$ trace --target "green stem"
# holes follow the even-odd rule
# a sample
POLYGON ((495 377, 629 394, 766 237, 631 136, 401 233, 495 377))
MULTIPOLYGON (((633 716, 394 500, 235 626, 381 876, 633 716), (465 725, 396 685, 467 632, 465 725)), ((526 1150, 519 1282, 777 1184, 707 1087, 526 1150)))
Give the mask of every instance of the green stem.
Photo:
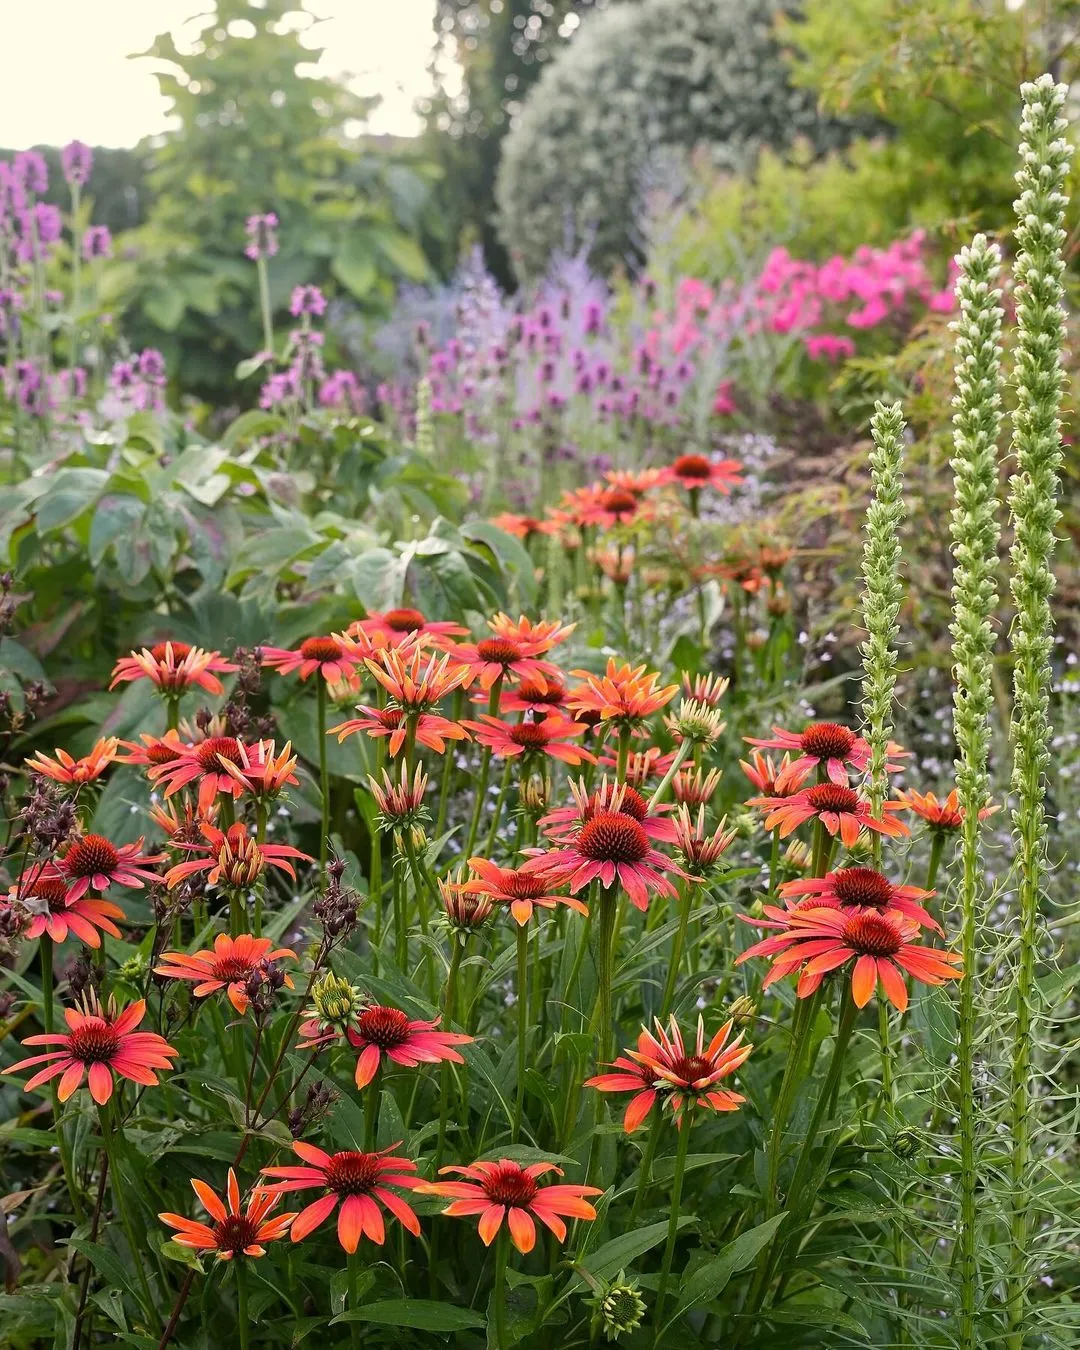
MULTIPOLYGON (((359 1305, 359 1279, 361 1263, 358 1250, 347 1254, 348 1306, 349 1310, 355 1310, 359 1305)), ((350 1344, 355 1350, 362 1344, 362 1328, 359 1322, 350 1322, 350 1344)))
POLYGON ((114 1200, 130 1250, 131 1260, 135 1267, 144 1301, 144 1308, 151 1321, 156 1320, 155 1306, 141 1257, 146 1245, 139 1241, 127 1202, 128 1191, 122 1183, 117 1154, 117 1137, 114 1132, 110 1104, 98 1106, 98 1113, 103 1143, 109 1163, 109 1178, 114 1200))
POLYGON ((510 1345, 507 1332, 506 1305, 506 1277, 509 1237, 506 1221, 500 1227, 496 1238, 494 1303, 496 1344, 500 1350, 510 1345))
POLYGON ((648 805, 648 811, 654 811, 658 804, 662 802, 666 791, 680 768, 693 749, 693 742, 685 737, 680 743, 670 767, 650 799, 648 805))
POLYGON ((692 883, 688 881, 680 882, 679 918, 678 927, 674 937, 669 962, 669 967, 660 1008, 660 1020, 665 1020, 670 1013, 676 987, 690 916, 692 901, 692 883))
POLYGON ((43 1022, 46 1034, 52 1034, 55 1026, 54 991, 53 956, 53 942, 45 932, 39 940, 39 951, 42 981, 42 1010, 43 1022))
POLYGON ((677 1234, 683 1182, 693 1121, 693 1108, 689 1105, 685 1108, 680 1124, 672 1185, 670 1212, 654 1315, 656 1330, 654 1346, 660 1345, 664 1330, 663 1314, 677 1234))
POLYGON ((364 1103, 364 1114, 365 1152, 375 1152, 378 1134, 378 1122, 383 1070, 381 1062, 367 1088, 364 1103))
POLYGON ((513 761, 512 757, 507 757, 498 795, 485 845, 485 856, 489 857, 493 849, 511 779, 513 761))
POLYGON ((936 879, 943 854, 945 839, 945 831, 937 829, 933 831, 925 885, 925 889, 932 891, 935 887, 936 879))
POLYGON ((781 843, 779 829, 772 830, 771 841, 769 871, 768 899, 770 903, 774 903, 776 898, 779 869, 781 843))
POLYGON ((235 1259, 237 1290, 238 1328, 240 1350, 248 1350, 250 1339, 250 1328, 248 1318, 248 1296, 246 1258, 242 1254, 235 1259))
POLYGON ((621 783, 625 781, 627 764, 629 757, 632 734, 632 728, 628 725, 622 725, 619 730, 619 739, 617 757, 616 780, 621 783))
POLYGON ((663 1124, 662 1110, 658 1108, 652 1115, 648 1138, 639 1168, 638 1180, 628 1226, 633 1231, 650 1186, 653 1163, 663 1124))
MULTIPOLYGON (((444 757, 443 768, 440 784, 438 813, 435 829, 435 840, 441 839, 444 832, 450 795, 450 789, 454 763, 453 742, 448 742, 444 757)), ((460 687, 454 691, 450 719, 456 724, 461 720, 464 695, 460 687)))
POLYGON ((526 1048, 528 1033, 528 951, 529 929, 527 925, 517 925, 517 981, 516 990, 518 1006, 518 1028, 516 1096, 512 1134, 513 1142, 518 1142, 522 1125, 525 1085, 526 1063, 526 1048))
POLYGON ((320 860, 320 882, 325 886, 328 849, 330 807, 326 728, 327 695, 326 682, 317 672, 317 731, 319 743, 319 758, 321 805, 320 860))
POLYGON ((274 343, 267 264, 261 255, 256 261, 260 306, 263 334, 263 347, 265 352, 272 354, 274 343))
POLYGON ((617 911, 615 887, 600 889, 597 963, 598 985, 592 1020, 597 1029, 597 1059, 599 1063, 609 1063, 612 1055, 612 1011, 613 941, 617 911))

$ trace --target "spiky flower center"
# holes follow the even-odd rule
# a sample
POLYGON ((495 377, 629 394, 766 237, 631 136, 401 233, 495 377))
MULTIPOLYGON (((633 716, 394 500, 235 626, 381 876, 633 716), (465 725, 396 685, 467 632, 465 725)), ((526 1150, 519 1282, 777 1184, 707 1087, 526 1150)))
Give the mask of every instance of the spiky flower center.
POLYGON ((397 707, 387 706, 386 708, 376 711, 376 718, 383 726, 390 730, 394 730, 401 726, 405 719, 405 713, 403 709, 397 707))
POLYGON ((509 638, 497 637, 481 639, 477 644, 477 654, 483 662, 502 664, 508 666, 522 657, 520 645, 509 638))
POLYGON ((883 910, 889 907, 893 897, 893 887, 886 877, 874 869, 863 867, 852 867, 836 871, 832 878, 832 889, 836 896, 843 904, 883 910))
POLYGON ((69 1051, 73 1058, 86 1064, 99 1063, 109 1063, 116 1054, 120 1046, 120 1037, 110 1025, 102 1018, 91 1018, 69 1033, 69 1051))
POLYGON ((482 1185, 485 1192, 492 1203, 518 1207, 527 1207, 535 1197, 538 1189, 536 1181, 525 1173, 517 1164, 506 1162, 500 1164, 484 1178, 482 1185))
POLYGON ((221 772, 220 757, 238 765, 242 763, 238 742, 235 738, 226 736, 212 736, 196 745, 194 755, 203 771, 208 773, 221 772))
POLYGON ((43 877, 33 882, 26 892, 27 898, 33 898, 43 900, 51 913, 63 912, 66 907, 67 886, 60 878, 52 877, 43 877))
POLYGON ((602 1311, 605 1321, 610 1328, 617 1333, 632 1331, 638 1327, 646 1310, 646 1306, 636 1289, 630 1286, 612 1286, 602 1301, 602 1311))
POLYGON ((594 861, 631 864, 641 862, 648 854, 650 847, 648 836, 640 823, 629 816, 605 810, 599 812, 581 828, 577 841, 577 849, 586 857, 594 861))
POLYGON ((258 1228, 255 1222, 243 1215, 230 1214, 223 1220, 215 1224, 213 1231, 218 1250, 240 1254, 248 1247, 258 1245, 258 1228))
POLYGON ((151 649, 151 655, 156 662, 161 663, 166 662, 168 649, 171 648, 172 655, 174 664, 178 664, 188 657, 193 649, 190 644, 173 640, 173 641, 156 643, 151 649))
POLYGON ((638 498, 631 492, 620 489, 611 489, 603 494, 601 501, 604 510, 615 515, 632 515, 638 510, 638 498))
POLYGON ((509 732, 511 741, 527 749, 542 749, 548 745, 550 739, 541 724, 532 722, 522 722, 513 726, 509 732))
POLYGON ((544 897, 548 894, 549 886, 540 873, 507 870, 500 876, 499 887, 503 894, 514 899, 531 900, 544 897))
POLYGON ((673 1066, 673 1072, 684 1081, 691 1084, 697 1081, 710 1076, 713 1071, 713 1065, 705 1056, 691 1055, 679 1058, 673 1066))
POLYGON ((333 1155, 325 1170, 326 1185, 330 1189, 344 1196, 368 1194, 377 1184, 382 1168, 382 1160, 378 1154, 344 1151, 333 1155))
POLYGON ((72 877, 92 877, 98 875, 110 875, 117 866, 119 859, 119 852, 111 842, 98 834, 86 834, 72 844, 64 859, 65 868, 72 877))
POLYGON ((383 618, 387 626, 396 632, 408 633, 417 631, 423 628, 426 622, 425 617, 420 611, 408 608, 400 608, 385 612, 383 618))
POLYGON ((246 978, 254 968, 254 962, 237 955, 232 955, 215 959, 212 965, 212 978, 228 983, 246 978))
POLYGON ((686 454, 676 459, 673 466, 673 471, 679 478, 707 482, 711 476, 711 464, 707 457, 699 454, 686 454))
POLYGON ((159 765, 171 762, 179 758, 179 752, 163 740, 158 740, 150 744, 146 749, 146 758, 149 765, 159 765))
POLYGON ((844 759, 850 754, 856 738, 851 730, 839 724, 828 722, 813 723, 804 730, 800 737, 800 745, 804 753, 822 759, 844 759))
POLYGON ((335 662, 341 657, 341 651, 339 645, 334 638, 326 636, 306 638, 301 644, 300 653, 304 660, 313 660, 321 662, 335 662))
POLYGON ((858 954, 879 957, 893 956, 903 944, 902 934, 892 922, 882 915, 871 912, 851 917, 844 925, 841 936, 845 944, 858 954))
POLYGON ((542 685, 534 681, 525 680, 520 683, 518 691, 519 696, 522 700, 547 706, 561 706, 565 697, 565 688, 559 683, 549 683, 542 685))
POLYGON ((825 783, 807 789, 807 800, 817 812, 856 813, 860 802, 857 793, 850 788, 831 783, 825 783))
POLYGON ((393 1048, 402 1044, 408 1040, 410 1035, 409 1018, 399 1009, 378 1005, 367 1008, 359 1014, 357 1021, 357 1029, 362 1039, 384 1050, 393 1048))

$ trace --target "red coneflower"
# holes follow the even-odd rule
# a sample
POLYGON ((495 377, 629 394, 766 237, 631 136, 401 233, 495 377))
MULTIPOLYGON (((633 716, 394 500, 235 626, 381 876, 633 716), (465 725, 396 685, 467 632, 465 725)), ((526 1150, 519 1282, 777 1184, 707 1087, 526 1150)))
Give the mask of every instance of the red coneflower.
POLYGON ((764 797, 775 798, 791 796, 798 791, 803 781, 813 770, 808 766, 802 775, 793 774, 790 754, 785 753, 778 766, 771 757, 756 749, 751 752, 751 762, 739 760, 740 766, 753 784, 764 797))
POLYGON ((728 496, 732 486, 742 482, 743 462, 730 458, 715 460, 702 454, 691 453, 680 456, 669 466, 662 471, 662 482, 677 484, 689 490, 711 487, 728 496))
POLYGON ((605 473, 605 478, 610 487, 631 493, 636 496, 641 496, 661 485, 664 480, 664 470, 657 468, 647 468, 639 470, 612 470, 605 473))
MULTIPOLYGON (((947 832, 957 831, 961 828, 965 815, 964 808, 960 805, 957 792, 954 788, 944 799, 939 800, 933 792, 922 794, 913 790, 897 791, 897 797, 902 806, 922 818, 932 829, 947 832)), ((1001 809, 995 804, 991 804, 979 811, 979 820, 984 819, 1001 809)))
POLYGON ((765 827, 770 830, 778 827, 781 839, 786 837, 805 822, 814 819, 819 820, 831 836, 839 835, 844 845, 850 848, 857 842, 860 832, 864 828, 892 837, 903 837, 910 833, 908 827, 889 814, 903 808, 900 802, 884 802, 884 816, 880 819, 873 818, 869 803, 851 788, 829 782, 802 789, 789 797, 750 799, 748 804, 766 809, 765 827))
POLYGON ((488 691, 501 679, 527 680, 534 685, 544 684, 549 677, 555 680, 560 678, 559 668, 549 661, 542 659, 542 654, 549 649, 550 643, 540 640, 526 641, 497 636, 493 636, 470 643, 456 645, 450 649, 454 658, 466 671, 462 684, 467 688, 477 679, 481 690, 488 691))
POLYGON ((367 635, 376 646, 399 646, 416 637, 436 638, 441 639, 466 635, 468 630, 462 626, 448 621, 429 621, 420 610, 409 608, 398 608, 382 612, 370 612, 366 617, 351 624, 347 631, 347 636, 354 637, 362 633, 367 635))
POLYGON ((299 780, 295 774, 298 758, 292 751, 291 742, 287 742, 279 754, 275 754, 275 742, 267 739, 249 746, 237 740, 238 761, 223 755, 220 759, 221 768, 245 790, 260 800, 267 801, 276 797, 285 786, 299 786, 299 780))
POLYGON ((439 704, 446 695, 467 682, 468 672, 464 667, 451 661, 450 655, 427 652, 416 644, 402 647, 381 649, 372 657, 364 658, 367 668, 387 692, 395 707, 409 714, 428 712, 439 704))
POLYGON ((824 878, 799 878, 783 883, 779 889, 780 896, 786 900, 793 897, 801 898, 803 908, 835 907, 854 910, 897 911, 918 924, 941 934, 943 930, 939 924, 919 902, 932 897, 936 892, 911 885, 896 885, 875 868, 856 866, 829 871, 824 878))
MULTIPOLYGON (((185 797, 182 804, 182 814, 178 813, 175 799, 151 803, 148 812, 149 818, 161 829, 171 843, 198 843, 204 818, 198 814, 195 804, 185 797)), ((216 815, 216 805, 211 808, 207 820, 212 823, 216 815)))
POLYGON ((550 839, 561 840, 571 837, 599 812, 608 811, 627 816, 641 825, 649 839, 668 843, 675 842, 676 832, 674 822, 665 816, 672 809, 667 805, 660 805, 653 812, 643 795, 628 783, 610 784, 605 777, 594 791, 590 791, 583 780, 571 780, 569 785, 574 801, 574 805, 557 808, 539 819, 539 827, 550 839))
POLYGON ((705 805, 699 805, 696 821, 686 804, 682 804, 675 819, 676 844, 686 867, 692 870, 695 875, 706 873, 714 869, 737 835, 736 829, 726 829, 726 817, 722 818, 711 834, 707 832, 705 821, 705 805))
POLYGON ((80 785, 97 780, 109 765, 118 758, 119 738, 111 737, 97 740, 88 755, 76 759, 63 749, 57 748, 55 752, 56 758, 51 758, 40 752, 24 761, 26 768, 61 783, 72 785, 80 785))
POLYGON ((692 675, 684 671, 682 675, 682 689, 685 697, 693 701, 713 708, 718 707, 729 687, 730 681, 728 677, 722 677, 711 673, 692 675))
POLYGON ((184 744, 175 758, 151 767, 147 775, 152 783, 164 785, 165 797, 170 797, 190 783, 198 782, 198 808, 201 815, 207 815, 218 793, 226 793, 237 799, 244 794, 245 785, 224 768, 225 760, 234 765, 242 765, 240 743, 235 737, 226 735, 212 735, 194 744, 184 744))
POLYGON ((601 676, 585 670, 575 670, 570 673, 584 682, 569 692, 566 705, 573 714, 595 713, 601 721, 614 721, 621 726, 636 727, 669 703, 679 690, 678 684, 659 687, 659 673, 649 672, 644 664, 635 668, 626 663, 619 665, 614 658, 609 658, 605 673, 601 676))
POLYGON ((61 1102, 67 1101, 86 1079, 93 1100, 100 1105, 107 1103, 113 1092, 113 1073, 144 1086, 157 1085, 156 1071, 172 1069, 171 1060, 180 1053, 157 1033, 134 1031, 145 1015, 146 1003, 140 1000, 129 1005, 118 1015, 111 998, 106 1012, 95 999, 85 1003, 82 1008, 63 1010, 68 1033, 47 1033, 27 1037, 22 1046, 51 1045, 60 1047, 18 1062, 4 1072, 11 1074, 44 1062, 48 1066, 32 1076, 22 1087, 27 1092, 61 1075, 57 1095, 61 1102))
MULTIPOLYGON (((154 968, 155 973, 165 978, 197 982, 192 992, 195 998, 206 997, 224 988, 231 1003, 240 1015, 244 1015, 250 1004, 244 987, 256 967, 265 967, 281 960, 296 960, 295 952, 285 948, 272 950, 272 940, 243 933, 233 937, 220 933, 215 939, 213 950, 203 949, 191 954, 168 950, 161 955, 161 964, 154 968)), ((285 987, 293 988, 292 978, 286 974, 284 978, 285 987)))
POLYGON ((526 870, 550 873, 569 883, 571 894, 577 893, 597 877, 604 887, 621 886, 636 907, 645 911, 651 893, 675 897, 677 889, 663 873, 672 872, 681 877, 687 876, 672 859, 654 849, 643 824, 631 816, 609 810, 599 810, 571 836, 563 840, 551 851, 527 850, 534 855, 524 866, 526 870))
POLYGON ((701 769, 685 768, 677 772, 672 782, 673 795, 677 803, 693 807, 709 804, 721 779, 721 770, 714 768, 703 774, 701 769))
POLYGON ((416 1189, 418 1194, 431 1194, 454 1200, 442 1213, 451 1216, 479 1216, 479 1237, 489 1247, 505 1220, 514 1244, 522 1254, 532 1251, 536 1238, 534 1217, 542 1222, 560 1242, 565 1241, 567 1229, 560 1216, 588 1220, 596 1219, 596 1210, 584 1197, 602 1195, 602 1191, 595 1187, 578 1185, 537 1185, 537 1179, 550 1172, 562 1175, 562 1170, 550 1162, 538 1162, 523 1168, 518 1162, 503 1159, 498 1161, 480 1161, 468 1166, 442 1167, 440 1175, 453 1173, 470 1178, 471 1182, 443 1182, 421 1183, 416 1189))
MULTIPOLYGON (((789 751, 799 756, 790 763, 788 774, 801 782, 809 772, 823 765, 831 782, 846 786, 849 780, 848 766, 857 773, 864 773, 869 765, 871 752, 867 741, 842 725, 831 722, 817 722, 809 725, 799 734, 774 726, 771 738, 745 738, 748 744, 763 748, 789 751)), ((895 743, 889 742, 886 769, 891 773, 903 766, 893 760, 908 753, 895 743)))
POLYGON ((112 884, 143 890, 144 882, 157 882, 161 877, 147 865, 164 861, 165 854, 142 855, 140 851, 144 841, 142 836, 134 843, 118 846, 99 834, 89 833, 76 836, 56 862, 58 869, 71 884, 68 897, 69 905, 78 900, 90 889, 104 891, 112 884))
POLYGON ((170 890, 186 877, 201 871, 208 872, 207 882, 211 885, 238 888, 250 887, 268 864, 295 878, 295 870, 290 860, 313 861, 311 857, 292 846, 258 843, 243 822, 236 822, 223 831, 204 820, 199 827, 206 843, 177 841, 181 847, 202 852, 204 857, 184 860, 170 868, 163 879, 170 890))
POLYGON ((430 1021, 409 1018, 405 1012, 390 1006, 372 1005, 363 1009, 357 1016, 355 1028, 348 1031, 348 1041, 360 1051, 355 1073, 355 1083, 358 1089, 366 1087, 374 1077, 385 1055, 394 1063, 411 1068, 423 1063, 434 1063, 445 1060, 457 1063, 465 1062, 454 1046, 472 1042, 474 1038, 464 1034, 437 1030, 441 1017, 430 1021))
POLYGON ((85 895, 72 901, 65 877, 55 865, 49 862, 35 865, 8 891, 8 902, 21 901, 32 917, 22 936, 29 941, 46 934, 55 944, 62 944, 72 934, 93 949, 101 945, 100 930, 118 938, 122 935, 112 920, 125 918, 124 911, 114 903, 85 895))
POLYGON ((384 768, 382 772, 382 785, 369 776, 367 781, 380 813, 385 828, 400 828, 414 823, 425 816, 424 796, 429 779, 418 762, 410 781, 408 766, 402 761, 398 780, 394 780, 384 768))
MULTIPOLYGON (((627 758, 624 782, 639 790, 652 778, 662 778, 667 772, 675 758, 675 751, 665 752, 654 746, 649 746, 644 750, 631 752, 627 758)), ((606 768, 617 768, 619 758, 614 754, 605 754, 600 757, 599 763, 606 768)), ((590 717, 596 717, 595 713, 578 713, 579 720, 585 720, 590 717)))
POLYGON ((215 1252, 218 1260, 227 1261, 241 1255, 254 1258, 265 1255, 264 1243, 282 1238, 296 1217, 295 1213, 282 1214, 270 1220, 266 1217, 281 1199, 262 1186, 255 1188, 250 1194, 246 1210, 241 1210, 239 1187, 234 1169, 229 1167, 226 1192, 228 1208, 208 1184, 193 1178, 190 1184, 203 1207, 214 1222, 211 1226, 167 1211, 157 1215, 163 1223, 178 1231, 173 1239, 178 1245, 193 1249, 215 1252))
POLYGON ((558 524, 542 520, 530 516, 504 512, 490 519, 492 524, 519 539, 526 541, 536 534, 552 534, 557 530, 558 524))
POLYGON ((170 729, 161 737, 139 732, 142 746, 130 741, 119 742, 129 753, 116 755, 117 762, 152 767, 162 765, 178 759, 187 747, 181 739, 178 730, 170 729))
POLYGON ((589 911, 582 901, 559 892, 558 888, 562 883, 543 872, 499 867, 494 862, 478 857, 469 858, 469 866, 475 874, 459 888, 466 893, 484 896, 495 902, 508 905, 512 916, 520 926, 526 925, 531 917, 534 906, 552 910, 562 903, 587 916, 589 911))
POLYGON ((516 723, 505 722, 494 716, 483 714, 480 721, 467 720, 462 724, 473 732, 477 741, 490 749, 496 757, 509 758, 525 755, 531 758, 546 755, 575 767, 583 762, 595 763, 595 756, 580 746, 566 743, 572 739, 582 735, 589 729, 584 723, 576 723, 559 714, 552 714, 540 720, 526 720, 516 723))
POLYGON ((163 693, 176 696, 192 686, 197 686, 209 693, 217 695, 223 693, 223 685, 216 675, 235 672, 239 667, 222 659, 219 652, 206 650, 184 643, 169 640, 132 653, 118 661, 113 671, 109 688, 114 689, 117 684, 144 678, 150 679, 163 693))
POLYGON ((882 914, 872 910, 853 912, 827 908, 784 911, 767 905, 763 912, 783 930, 749 948, 735 959, 737 965, 754 956, 772 956, 773 964, 763 981, 763 988, 798 969, 797 996, 805 997, 817 990, 826 974, 853 961, 851 992, 858 1008, 867 1005, 879 981, 887 999, 902 1013, 909 1005, 903 971, 932 986, 960 977, 961 954, 915 945, 912 939, 918 936, 918 923, 895 911, 882 914))
MULTIPOLYGON (((542 716, 561 711, 566 699, 566 687, 559 678, 549 677, 543 683, 524 679, 515 687, 501 691, 499 709, 501 714, 528 712, 542 716)), ((488 700, 481 695, 474 698, 473 702, 484 703, 488 700)))
POLYGON ((412 1189, 420 1185, 415 1162, 405 1157, 391 1156, 396 1144, 380 1152, 341 1151, 331 1155, 308 1143, 293 1142, 293 1150, 308 1166, 271 1166, 262 1169, 263 1175, 285 1179, 265 1187, 266 1192, 277 1194, 319 1187, 328 1192, 299 1212, 292 1224, 290 1235, 293 1242, 301 1241, 322 1224, 340 1204, 337 1227, 338 1242, 347 1253, 355 1253, 362 1235, 381 1246, 386 1238, 380 1203, 414 1235, 420 1235, 419 1220, 410 1206, 389 1188, 412 1189))
POLYGON ((567 640, 576 628, 576 623, 565 624, 558 620, 549 620, 541 619, 535 622, 523 615, 516 620, 502 612, 498 612, 488 622, 488 626, 495 636, 516 642, 529 643, 544 643, 548 649, 567 640))
POLYGON ((306 638, 297 649, 284 649, 267 646, 260 647, 262 665, 275 669, 284 677, 298 671, 301 680, 305 681, 316 672, 330 685, 343 679, 356 663, 357 657, 349 652, 344 642, 336 636, 321 635, 306 638))
POLYGON ((632 1124, 625 1123, 628 1132, 643 1121, 657 1100, 670 1101, 674 1120, 679 1126, 685 1106, 703 1107, 719 1112, 734 1111, 745 1099, 740 1094, 716 1087, 719 1082, 736 1071, 749 1056, 753 1047, 742 1042, 742 1032, 728 1045, 734 1021, 728 1020, 706 1045, 703 1020, 699 1015, 694 1046, 688 1053, 677 1020, 673 1016, 666 1030, 657 1019, 654 1034, 644 1029, 639 1037, 637 1051, 628 1050, 613 1066, 624 1070, 616 1075, 600 1075, 584 1084, 605 1091, 634 1090, 639 1095, 632 1102, 632 1124))
MULTIPOLYGON (((351 719, 327 730, 329 734, 337 733, 339 744, 350 735, 362 732, 373 738, 389 737, 389 755, 396 758, 408 738, 408 714, 399 707, 391 705, 384 708, 361 706, 356 709, 365 716, 351 719)), ((467 731, 462 726, 442 716, 429 713, 414 714, 415 728, 415 742, 440 754, 445 753, 447 740, 459 741, 469 739, 467 731)))

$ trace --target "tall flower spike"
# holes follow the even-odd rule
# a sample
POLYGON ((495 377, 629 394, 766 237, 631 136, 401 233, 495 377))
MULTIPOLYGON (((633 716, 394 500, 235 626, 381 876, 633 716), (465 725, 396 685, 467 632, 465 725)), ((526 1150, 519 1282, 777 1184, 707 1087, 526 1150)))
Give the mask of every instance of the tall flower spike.
POLYGON ((1012 593, 1016 613, 1010 636, 1014 659, 1014 700, 1012 720, 1015 867, 1018 880, 1020 931, 1014 995, 1015 1013, 1008 1119, 1012 1147, 1010 1243, 1006 1290, 1007 1350, 1020 1350, 1024 1339, 1031 1269, 1030 1217, 1032 1136, 1040 1092, 1032 1072, 1033 1025, 1039 1013, 1035 971, 1040 934, 1039 914, 1046 854, 1045 773, 1049 758, 1048 696, 1053 627, 1050 599, 1055 586, 1051 563, 1054 548, 1061 451, 1059 415, 1062 385, 1063 305, 1064 180, 1070 157, 1062 111, 1068 88, 1045 73, 1037 82, 1024 84, 1016 236, 1018 250, 1014 268, 1017 321, 1015 377, 1018 394, 1011 441, 1017 469, 1010 481, 1010 512, 1014 531, 1012 593))
MULTIPOLYGON (((960 317, 951 325, 956 335, 953 460, 955 505, 952 513, 953 603, 954 734, 959 754, 956 764, 958 801, 962 812, 962 875, 959 898, 961 950, 966 971, 976 970, 979 931, 978 910, 982 892, 981 817, 989 803, 988 762, 993 695, 991 677, 994 636, 991 620, 997 601, 998 488, 997 445, 1000 431, 1001 291, 996 286, 1000 265, 1000 251, 981 234, 959 253, 956 293, 960 317)), ((974 1068, 975 1009, 973 977, 962 981, 959 993, 958 1042, 960 1165, 960 1343, 964 1350, 976 1350, 975 1320, 977 1296, 976 1197, 978 1189, 974 1068)))
MULTIPOLYGON (((863 566, 864 584, 863 610, 867 639, 861 648, 864 666, 862 700, 870 758, 868 769, 868 794, 873 816, 880 816, 887 793, 887 773, 897 656, 894 645, 899 630, 897 622, 902 591, 899 576, 900 547, 899 528, 903 513, 902 473, 904 423, 899 402, 889 406, 877 401, 871 424, 874 448, 870 455, 872 496, 867 516, 863 566)), ((873 844, 876 861, 880 856, 880 837, 873 844)))

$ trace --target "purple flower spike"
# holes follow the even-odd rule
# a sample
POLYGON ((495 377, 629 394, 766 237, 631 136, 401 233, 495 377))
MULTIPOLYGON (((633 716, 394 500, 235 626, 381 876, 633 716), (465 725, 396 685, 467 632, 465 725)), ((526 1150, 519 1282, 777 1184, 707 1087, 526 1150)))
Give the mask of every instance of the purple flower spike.
POLYGON ((92 172, 93 156, 91 148, 79 140, 74 140, 61 149, 61 164, 64 177, 69 185, 86 185, 92 172))

